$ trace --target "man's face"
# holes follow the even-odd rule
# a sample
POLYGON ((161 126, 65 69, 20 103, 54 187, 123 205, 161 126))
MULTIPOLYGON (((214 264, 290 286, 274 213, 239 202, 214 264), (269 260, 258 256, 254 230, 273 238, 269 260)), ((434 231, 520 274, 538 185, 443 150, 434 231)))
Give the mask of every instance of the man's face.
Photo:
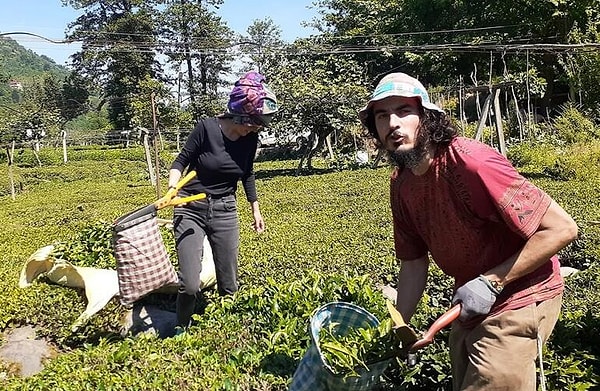
POLYGON ((420 120, 420 103, 418 98, 396 97, 389 97, 379 101, 374 102, 372 109, 375 121, 376 128, 380 141, 385 149, 394 154, 403 154, 408 153, 414 149, 417 143, 417 137, 420 120))

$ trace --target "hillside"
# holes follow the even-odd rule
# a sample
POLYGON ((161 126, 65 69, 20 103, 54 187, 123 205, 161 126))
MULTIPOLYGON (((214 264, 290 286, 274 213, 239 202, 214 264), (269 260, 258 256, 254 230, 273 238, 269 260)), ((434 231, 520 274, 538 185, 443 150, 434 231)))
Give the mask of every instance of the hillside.
POLYGON ((56 64, 53 60, 46 56, 41 56, 25 48, 9 37, 0 37, 0 102, 4 101, 11 98, 14 89, 10 87, 9 83, 16 82, 25 85, 34 78, 48 73, 53 74, 62 78, 66 76, 69 71, 64 66, 56 64))

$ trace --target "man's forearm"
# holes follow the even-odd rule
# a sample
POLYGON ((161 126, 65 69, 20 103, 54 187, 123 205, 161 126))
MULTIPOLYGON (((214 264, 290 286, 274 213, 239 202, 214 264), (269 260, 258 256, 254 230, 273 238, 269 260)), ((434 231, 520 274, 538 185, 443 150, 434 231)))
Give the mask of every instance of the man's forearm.
POLYGON ((398 276, 397 297, 396 306, 406 322, 408 323, 416 310, 416 308, 425 288, 427 278, 429 262, 427 256, 413 260, 407 261, 401 261, 401 269, 398 276))

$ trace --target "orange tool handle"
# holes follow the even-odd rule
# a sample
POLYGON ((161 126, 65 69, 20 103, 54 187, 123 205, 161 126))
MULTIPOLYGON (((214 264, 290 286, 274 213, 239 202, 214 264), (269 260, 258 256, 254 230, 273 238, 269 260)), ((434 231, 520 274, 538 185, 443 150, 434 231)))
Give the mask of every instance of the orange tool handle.
POLYGON ((417 341, 410 347, 410 351, 413 352, 426 346, 432 343, 434 338, 435 334, 450 324, 457 319, 460 314, 461 310, 461 305, 457 304, 451 308, 437 319, 423 335, 421 339, 417 341))

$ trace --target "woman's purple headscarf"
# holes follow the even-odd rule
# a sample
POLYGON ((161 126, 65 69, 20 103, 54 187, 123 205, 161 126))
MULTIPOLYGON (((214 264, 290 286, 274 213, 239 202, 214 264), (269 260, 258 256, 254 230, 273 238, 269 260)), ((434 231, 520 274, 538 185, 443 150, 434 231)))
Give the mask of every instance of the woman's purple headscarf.
POLYGON ((261 116, 275 113, 278 109, 277 101, 275 95, 265 83, 265 77, 258 72, 252 71, 247 73, 234 83, 234 87, 229 96, 229 101, 227 107, 227 112, 231 114, 246 116, 261 116))

